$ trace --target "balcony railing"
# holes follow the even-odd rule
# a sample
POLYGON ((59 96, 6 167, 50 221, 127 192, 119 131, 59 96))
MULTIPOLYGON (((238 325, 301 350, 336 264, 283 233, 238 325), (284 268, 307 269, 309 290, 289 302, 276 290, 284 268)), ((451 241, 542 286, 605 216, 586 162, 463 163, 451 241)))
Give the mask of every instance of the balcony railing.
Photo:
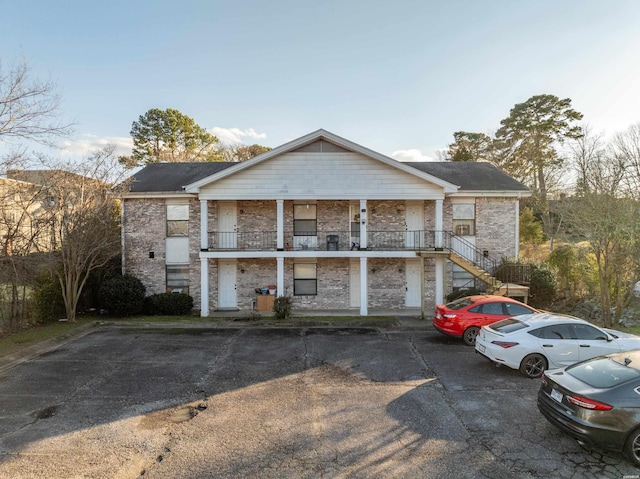
MULTIPOLYGON (((481 270, 492 275, 496 272, 498 261, 489 255, 487 251, 478 249, 473 243, 448 231, 375 231, 367 230, 366 250, 379 251, 445 251, 454 252, 481 270)), ((356 251, 364 248, 358 232, 326 230, 295 234, 291 231, 285 231, 283 235, 285 251, 356 251)), ((209 251, 275 251, 277 247, 277 231, 243 232, 226 232, 210 231, 209 235, 209 251)))
MULTIPOLYGON (((359 250, 362 246, 359 233, 348 231, 338 231, 328 230, 297 234, 292 231, 284 231, 284 249, 294 251, 313 250, 317 251, 348 250, 359 250)), ((367 249, 383 251, 407 251, 432 250, 436 248, 437 231, 374 231, 368 230, 367 235, 367 249)), ((226 232, 210 231, 208 237, 209 251, 225 251, 229 250, 244 251, 272 251, 277 249, 277 231, 245 232, 226 232)), ((442 241, 449 240, 450 236, 440 233, 442 241)))

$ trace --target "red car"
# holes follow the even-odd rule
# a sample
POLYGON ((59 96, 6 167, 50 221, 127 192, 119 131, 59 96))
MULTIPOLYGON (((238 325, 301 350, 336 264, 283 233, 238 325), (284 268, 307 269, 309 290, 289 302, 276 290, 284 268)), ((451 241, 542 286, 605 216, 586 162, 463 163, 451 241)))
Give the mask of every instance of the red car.
POLYGON ((434 327, 443 334, 456 337, 461 337, 467 345, 473 346, 479 330, 482 326, 488 325, 505 318, 524 314, 539 313, 536 309, 518 301, 504 296, 482 295, 475 295, 458 299, 445 305, 437 305, 433 322, 434 327))

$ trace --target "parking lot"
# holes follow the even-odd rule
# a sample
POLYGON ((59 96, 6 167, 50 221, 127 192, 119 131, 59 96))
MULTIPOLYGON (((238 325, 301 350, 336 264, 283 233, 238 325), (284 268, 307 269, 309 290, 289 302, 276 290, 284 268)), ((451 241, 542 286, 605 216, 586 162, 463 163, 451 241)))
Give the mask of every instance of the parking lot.
POLYGON ((460 341, 443 337, 426 323, 421 327, 408 327, 398 323, 379 326, 337 327, 273 327, 258 322, 232 327, 228 324, 211 327, 125 327, 103 326, 0 373, 0 477, 23 478, 317 478, 565 478, 637 478, 640 472, 619 454, 586 450, 550 425, 537 411, 536 398, 539 382, 522 377, 515 371, 493 366, 460 341))

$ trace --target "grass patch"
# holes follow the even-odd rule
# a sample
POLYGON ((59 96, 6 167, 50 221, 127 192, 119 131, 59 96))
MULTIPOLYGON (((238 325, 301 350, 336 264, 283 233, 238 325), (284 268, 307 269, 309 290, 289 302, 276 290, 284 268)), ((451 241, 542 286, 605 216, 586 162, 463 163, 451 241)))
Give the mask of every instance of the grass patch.
POLYGON ((640 336, 640 325, 633 325, 635 326, 625 327, 619 327, 613 328, 624 332, 633 334, 638 335, 640 336))
POLYGON ((65 335, 80 327, 95 320, 95 318, 80 318, 74 323, 62 322, 58 322, 42 325, 36 325, 20 331, 8 334, 0 338, 0 356, 4 356, 9 355, 27 346, 56 337, 65 335))

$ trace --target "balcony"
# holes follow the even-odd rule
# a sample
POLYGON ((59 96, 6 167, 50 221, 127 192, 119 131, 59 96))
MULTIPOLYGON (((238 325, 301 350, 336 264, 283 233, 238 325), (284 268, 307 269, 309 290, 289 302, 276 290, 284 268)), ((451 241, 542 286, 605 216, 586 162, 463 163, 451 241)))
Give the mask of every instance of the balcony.
MULTIPOLYGON (((359 250, 361 246, 360 234, 349 231, 338 231, 328 230, 305 234, 294 235, 293 231, 284 231, 284 250, 289 251, 330 251, 359 250)), ((390 251, 422 251, 435 249, 437 232, 433 231, 373 231, 369 230, 367 234, 367 250, 390 251)), ((208 251, 275 251, 277 247, 277 231, 245 232, 227 232, 211 231, 208 235, 208 251)))

